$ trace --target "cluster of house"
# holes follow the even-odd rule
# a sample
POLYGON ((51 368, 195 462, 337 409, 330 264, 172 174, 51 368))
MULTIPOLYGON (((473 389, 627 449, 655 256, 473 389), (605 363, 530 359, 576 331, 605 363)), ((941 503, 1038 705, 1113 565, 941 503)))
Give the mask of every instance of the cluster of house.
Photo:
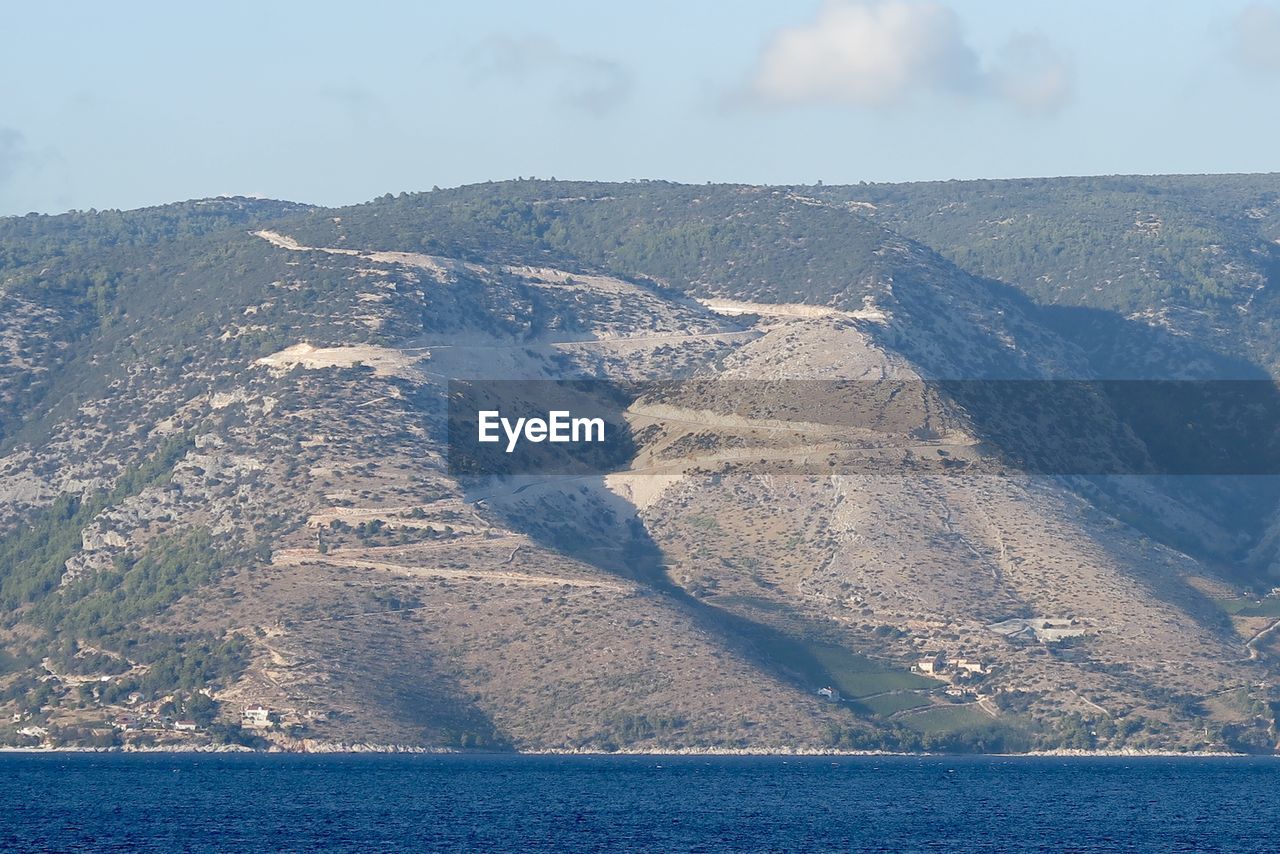
MULTIPOLYGON (((117 715, 110 723, 116 731, 124 733, 149 731, 198 732, 201 728, 195 720, 181 719, 143 713, 117 715)), ((256 705, 243 708, 240 724, 247 729, 268 729, 283 719, 283 715, 265 706, 256 705)), ((309 721, 322 721, 327 719, 327 713, 322 710, 308 710, 300 716, 309 721)), ((17 730, 19 734, 43 737, 47 733, 40 727, 33 726, 17 730)), ((23 715, 14 715, 13 722, 17 723, 23 719, 23 715)))
MULTIPOLYGON (((254 729, 269 729, 273 724, 283 722, 286 714, 292 716, 296 715, 296 711, 290 710, 283 712, 273 710, 261 705, 247 706, 243 711, 241 721, 242 727, 254 729)), ((302 713, 300 717, 308 721, 322 721, 327 720, 328 716, 324 710, 312 709, 302 713)))
POLYGON ((947 658, 941 652, 922 657, 911 669, 924 674, 937 675, 945 673, 962 678, 969 678, 987 673, 981 662, 960 657, 954 658, 947 658))
POLYGON ((1014 642, 1050 644, 1087 634, 1086 626, 1081 620, 1074 618, 1056 618, 1037 617, 1029 619, 1021 618, 1014 618, 991 624, 987 628, 1014 642))
POLYGON ((112 720, 113 728, 120 732, 134 732, 168 730, 183 732, 196 732, 199 728, 195 720, 185 719, 174 719, 164 716, 156 716, 144 714, 135 715, 119 715, 112 720))
MULTIPOLYGON (((162 732, 166 731, 184 733, 198 732, 201 728, 194 719, 177 719, 167 716, 138 712, 118 715, 111 720, 111 728, 103 731, 109 733, 112 729, 121 733, 162 732)), ((261 705, 254 705, 242 709, 241 724, 244 728, 258 729, 269 729, 275 724, 283 722, 285 715, 261 705)), ((20 735, 43 738, 50 734, 46 727, 31 724, 15 730, 20 735)), ((323 721, 328 719, 328 714, 323 710, 311 709, 296 716, 307 721, 323 721)), ((16 712, 11 719, 12 723, 23 723, 31 716, 16 712)), ((290 709, 290 716, 296 714, 290 709)))

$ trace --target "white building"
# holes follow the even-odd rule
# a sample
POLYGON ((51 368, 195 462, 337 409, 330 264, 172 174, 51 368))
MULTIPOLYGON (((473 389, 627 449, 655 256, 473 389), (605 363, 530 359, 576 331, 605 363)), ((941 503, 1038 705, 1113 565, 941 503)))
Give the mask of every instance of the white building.
POLYGON ((266 728, 271 725, 270 714, 270 710, 265 707, 259 706, 252 706, 244 709, 242 716, 242 726, 257 728, 266 728))
POLYGON ((929 674, 935 674, 941 671, 945 665, 941 655, 936 654, 932 656, 922 658, 916 663, 915 668, 918 672, 929 674))
POLYGON ((985 671, 981 662, 974 661, 962 658, 958 658, 949 660, 948 664, 956 670, 966 672, 970 674, 983 674, 985 671))

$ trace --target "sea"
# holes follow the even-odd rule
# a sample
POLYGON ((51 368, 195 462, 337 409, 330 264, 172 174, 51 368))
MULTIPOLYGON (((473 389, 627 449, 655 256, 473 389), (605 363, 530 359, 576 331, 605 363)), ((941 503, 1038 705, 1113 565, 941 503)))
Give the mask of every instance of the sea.
POLYGON ((0 850, 76 852, 513 851, 848 851, 911 852, 1280 851, 1280 760, 1258 758, 804 757, 0 753, 0 850))

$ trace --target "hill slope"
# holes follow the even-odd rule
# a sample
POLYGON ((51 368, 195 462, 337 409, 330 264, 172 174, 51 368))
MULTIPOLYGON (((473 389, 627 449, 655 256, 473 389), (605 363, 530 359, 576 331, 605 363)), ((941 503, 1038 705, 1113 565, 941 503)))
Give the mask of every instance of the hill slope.
MULTIPOLYGON (((1231 331, 1152 320, 1208 310, 1187 287, 1127 289, 1116 251, 1080 255, 1068 281, 1120 280, 1115 301, 1036 287, 1039 254, 981 256, 976 222, 1007 204, 1011 216, 1055 208, 983 185, 787 189, 524 181, 459 188, 333 210, 224 199, 141 211, 0 220, 0 339, 5 345, 0 562, 0 699, 14 720, 0 735, 8 743, 243 744, 317 750, 343 745, 560 750, 1117 747, 1270 749, 1275 740, 1270 697, 1272 601, 1275 491, 1268 479, 980 475, 1010 447, 1007 424, 969 398, 896 395, 934 380, 1098 379, 1125 367, 1147 377, 1271 376, 1259 326, 1266 288, 1254 286, 1231 331), (636 448, 625 470, 568 477, 458 477, 447 465, 447 382, 462 378, 543 381, 569 377, 619 381, 683 378, 699 384, 652 387, 624 407, 636 448), (891 391, 913 426, 883 429, 876 442, 815 423, 825 380, 854 380, 891 391), (734 414, 726 383, 788 383, 795 407, 763 417, 734 414), (939 194, 955 192, 974 213, 937 217, 939 194), (915 470, 944 458, 950 471, 915 470)), ((1204 276, 1267 276, 1266 217, 1223 212, 1267 194, 1268 179, 1153 179, 1166 221, 1212 222, 1226 260, 1204 276)), ((1062 398, 1060 413, 1095 412, 1081 443, 1105 456, 1151 451, 1130 436, 1124 400, 1062 398)), ((1055 190, 1095 202, 1103 229, 1131 198, 1082 181, 1055 190)), ((1221 301, 1244 293, 1224 277, 1221 301)))

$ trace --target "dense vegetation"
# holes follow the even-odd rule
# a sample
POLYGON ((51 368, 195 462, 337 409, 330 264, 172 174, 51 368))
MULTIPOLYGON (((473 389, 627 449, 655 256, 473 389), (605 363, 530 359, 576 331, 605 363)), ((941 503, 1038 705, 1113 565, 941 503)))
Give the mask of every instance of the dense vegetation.
POLYGON ((56 216, 34 215, 0 218, 0 297, 7 311, 28 314, 31 325, 16 354, 33 365, 2 364, 0 373, 0 428, 39 399, 50 377, 75 354, 65 347, 125 317, 128 308, 120 302, 126 291, 163 298, 168 282, 148 275, 157 271, 157 258, 198 243, 208 235, 239 228, 259 218, 282 215, 304 209, 291 203, 228 199, 191 202, 134 211, 77 212, 56 216))
POLYGON ((705 187, 654 182, 614 185, 529 180, 378 199, 366 205, 343 209, 340 221, 318 215, 300 218, 291 228, 312 245, 360 245, 469 258, 598 267, 641 278, 654 277, 682 291, 702 293, 731 292, 743 298, 827 304, 851 297, 860 283, 888 268, 879 251, 904 242, 877 224, 830 207, 796 202, 785 189, 712 185, 705 187))
POLYGON ((184 436, 175 436, 166 441, 151 458, 122 472, 113 490, 85 497, 71 494, 59 496, 51 506, 32 512, 27 523, 0 540, 0 607, 10 620, 15 619, 21 606, 40 600, 56 588, 61 580, 65 563, 80 548, 82 531, 100 511, 167 479, 175 462, 183 456, 191 446, 191 440, 184 436))
POLYGON ((1280 312, 1275 285, 1280 282, 1280 175, 1239 175, 1235 176, 1116 177, 978 181, 815 188, 814 193, 832 202, 852 203, 882 224, 922 241, 972 273, 1012 283, 1043 304, 1097 308, 1128 315, 1153 316, 1209 339, 1225 351, 1251 356, 1271 365, 1278 353, 1273 329, 1280 312))
POLYGON ((238 556, 217 548, 212 534, 206 529, 193 529, 180 533, 163 535, 150 542, 143 554, 118 558, 114 571, 100 572, 72 583, 41 602, 34 610, 30 620, 51 632, 94 641, 112 639, 144 618, 159 613, 182 596, 211 581, 238 556))

